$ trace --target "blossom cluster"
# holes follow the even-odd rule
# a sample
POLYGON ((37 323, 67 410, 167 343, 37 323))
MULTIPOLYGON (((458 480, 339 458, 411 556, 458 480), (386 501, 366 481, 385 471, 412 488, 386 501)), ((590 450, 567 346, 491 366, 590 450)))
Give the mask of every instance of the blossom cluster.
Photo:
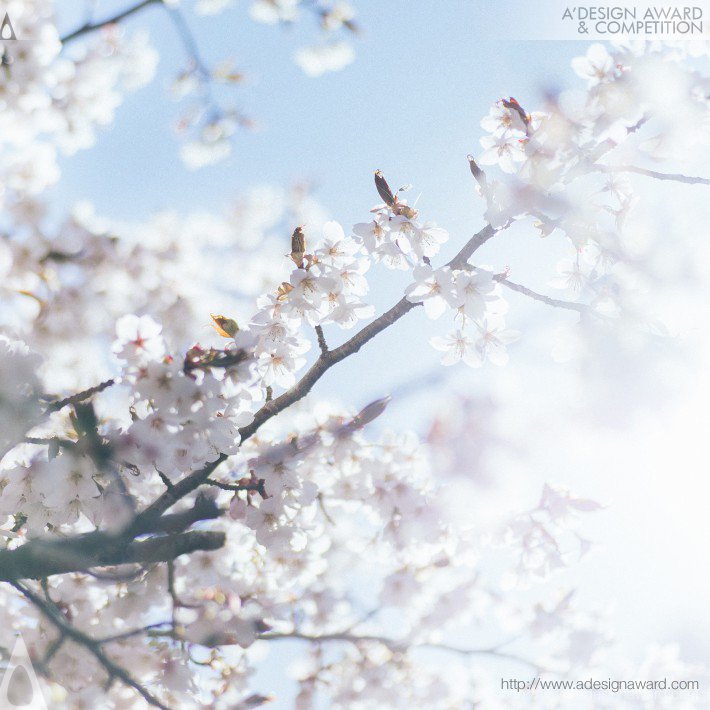
POLYGON ((2 10, 11 20, 15 36, 23 41, 0 40, 3 76, 0 88, 0 174, 3 187, 0 191, 0 206, 7 206, 23 195, 37 195, 59 179, 58 157, 94 145, 97 129, 111 123, 125 93, 146 84, 153 77, 158 57, 144 33, 138 33, 126 39, 118 29, 93 38, 72 55, 64 55, 54 18, 54 2, 50 0, 25 0, 6 3, 2 10))
POLYGON ((495 227, 530 219, 542 237, 562 236, 570 256, 557 262, 558 275, 548 281, 550 287, 561 290, 575 301, 587 303, 592 311, 609 321, 656 331, 660 328, 649 309, 640 308, 638 293, 649 295, 659 267, 652 261, 652 242, 639 236, 644 227, 635 219, 639 198, 624 163, 632 154, 637 160, 688 159, 699 146, 708 144, 706 77, 685 60, 689 55, 702 56, 708 51, 704 44, 641 42, 591 45, 585 56, 573 59, 572 66, 577 75, 587 80, 587 91, 550 95, 542 110, 529 112, 513 97, 498 101, 480 124, 487 134, 480 139, 483 151, 472 164, 479 192, 487 204, 486 218, 495 227), (503 175, 498 179, 480 168, 498 167, 503 175))
POLYGON ((406 295, 411 302, 424 304, 424 310, 429 318, 436 319, 448 311, 452 313, 455 320, 459 320, 459 327, 446 335, 433 337, 430 341, 434 348, 443 352, 442 361, 443 365, 452 365, 461 361, 472 367, 480 367, 486 359, 496 365, 504 365, 508 360, 506 346, 519 338, 519 332, 505 329, 503 316, 508 309, 508 304, 500 295, 501 290, 492 272, 484 268, 459 270, 446 267, 434 270, 427 264, 414 270, 415 282, 407 288, 406 295))
MULTIPOLYGON (((295 372, 305 364, 303 356, 310 347, 310 342, 301 331, 302 325, 319 326, 332 323, 344 328, 352 328, 361 319, 371 316, 374 310, 360 299, 369 289, 364 275, 370 264, 355 241, 346 237, 342 228, 337 222, 330 221, 323 226, 323 243, 310 254, 303 251, 306 247, 298 247, 301 251, 292 251, 291 257, 295 264, 288 281, 282 283, 275 294, 264 295, 257 300, 258 310, 247 327, 234 336, 235 344, 254 353, 264 386, 290 387, 295 381, 295 372)), ((294 239, 306 240, 300 227, 294 239)))

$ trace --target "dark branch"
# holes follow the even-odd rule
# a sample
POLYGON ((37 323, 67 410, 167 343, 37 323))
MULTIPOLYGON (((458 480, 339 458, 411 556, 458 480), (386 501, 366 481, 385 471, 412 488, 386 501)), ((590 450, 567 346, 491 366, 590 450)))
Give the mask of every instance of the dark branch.
MULTIPOLYGON (((125 669, 117 664, 106 655, 101 648, 101 642, 91 638, 69 623, 59 609, 51 602, 44 599, 27 587, 13 581, 12 585, 45 616, 60 631, 60 638, 68 638, 87 649, 99 662, 104 668, 110 679, 117 678, 140 694, 146 702, 153 706, 166 710, 171 710, 133 678, 125 669)), ((55 644, 56 649, 62 644, 55 644)))
POLYGON ((142 1, 104 20, 94 23, 88 22, 60 39, 62 44, 66 44, 84 35, 98 30, 110 25, 115 24, 128 17, 141 11, 150 6, 158 3, 162 4, 163 0, 142 0, 142 1))
POLYGON ((210 531, 193 531, 183 533, 154 537, 141 541, 126 543, 126 539, 99 532, 76 537, 45 540, 33 540, 13 550, 0 550, 0 581, 13 582, 23 579, 39 579, 53 575, 74 572, 84 572, 92 568, 136 563, 145 564, 164 562, 194 551, 218 549, 224 545, 225 537, 223 533, 210 531))
POLYGON ((86 400, 112 386, 116 383, 114 379, 109 379, 95 386, 66 398, 58 401, 49 403, 47 407, 47 412, 55 412, 60 410, 66 406, 74 405, 86 400))
POLYGON ((109 533, 98 531, 72 537, 51 539, 35 539, 13 550, 0 550, 0 581, 11 581, 27 578, 41 578, 56 574, 88 570, 92 567, 120 565, 132 563, 145 564, 170 560, 180 555, 199 550, 213 550, 222 546, 224 539, 222 533, 199 531, 184 533, 193 523, 218 518, 222 513, 213 500, 205 496, 198 496, 192 508, 173 514, 157 518, 150 526, 146 525, 141 533, 163 533, 168 534, 133 543, 134 535, 113 535, 109 533))

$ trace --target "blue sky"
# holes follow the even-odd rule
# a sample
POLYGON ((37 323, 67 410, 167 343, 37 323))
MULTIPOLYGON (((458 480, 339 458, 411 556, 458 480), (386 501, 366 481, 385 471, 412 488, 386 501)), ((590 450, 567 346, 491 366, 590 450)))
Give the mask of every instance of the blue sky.
MULTIPOLYGON (((97 146, 66 161, 60 197, 64 202, 88 196, 106 216, 139 218, 157 209, 219 208, 242 190, 257 183, 287 184, 308 176, 318 185, 318 197, 345 223, 359 221, 373 203, 372 171, 379 167, 397 184, 410 183, 423 193, 422 205, 442 222, 471 231, 471 187, 465 155, 477 151, 478 122, 493 101, 510 94, 526 105, 535 105, 541 89, 573 79, 568 59, 576 53, 575 43, 506 42, 486 40, 487 28, 496 22, 496 3, 453 0, 444 3, 365 0, 356 4, 362 35, 356 42, 357 61, 345 70, 316 79, 306 77, 290 59, 295 49, 316 37, 315 21, 307 15, 292 29, 255 24, 248 17, 244 0, 217 17, 200 17, 191 12, 192 2, 185 3, 185 13, 208 64, 230 56, 249 74, 248 86, 236 91, 237 104, 261 125, 259 132, 239 134, 231 160, 193 173, 178 161, 176 140, 166 131, 180 111, 168 95, 167 86, 184 62, 184 52, 173 26, 160 7, 154 6, 128 20, 127 25, 147 27, 162 56, 157 77, 151 85, 129 97, 119 112, 115 125, 103 134, 97 146)), ((126 3, 113 1, 97 3, 96 17, 106 17, 126 3)), ((64 25, 73 25, 67 14, 64 25)))

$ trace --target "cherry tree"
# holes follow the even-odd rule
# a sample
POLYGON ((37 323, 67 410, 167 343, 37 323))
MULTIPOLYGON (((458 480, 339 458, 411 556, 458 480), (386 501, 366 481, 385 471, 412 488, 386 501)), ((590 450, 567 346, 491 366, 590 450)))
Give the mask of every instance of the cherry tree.
MULTIPOLYGON (((612 638, 597 610, 579 605, 573 589, 545 592, 541 583, 582 559, 590 547, 581 521, 603 506, 561 486, 547 484, 528 508, 482 529, 449 519, 446 501, 455 493, 456 479, 497 437, 489 404, 462 394, 432 420, 428 435, 378 428, 393 372, 382 371, 382 398, 338 406, 313 386, 349 357, 367 363, 369 344, 420 307, 432 328, 420 336, 441 354, 441 367, 515 368, 515 344, 531 335, 507 299, 511 293, 534 302, 559 331, 549 346, 567 354, 585 352, 604 340, 615 357, 631 357, 677 333, 658 308, 664 251, 652 239, 640 240, 627 221, 647 208, 630 177, 702 186, 710 179, 681 173, 709 144, 707 43, 640 42, 593 46, 572 62, 579 88, 532 108, 506 95, 481 119, 480 147, 467 157, 478 220, 467 240, 452 236, 396 187, 407 178, 374 171, 373 208, 354 226, 332 221, 306 188, 253 190, 227 214, 159 215, 143 224, 114 224, 82 203, 62 218, 50 213, 46 190, 60 178, 59 158, 92 146, 127 94, 152 79, 158 57, 146 34, 124 30, 124 19, 158 11, 177 28, 187 56, 171 90, 187 107, 179 122, 180 155, 194 169, 228 157, 250 119, 223 104, 214 87, 238 87, 243 74, 233 65, 207 66, 178 2, 145 0, 107 18, 91 19, 60 36, 51 0, 11 1, 6 7, 15 35, 33 42, 2 41, 1 123, 0 356, 0 580, 1 646, 9 651, 21 632, 51 707, 250 708, 274 699, 252 683, 269 650, 285 643, 297 648, 298 668, 272 692, 284 706, 351 708, 414 707, 438 708, 530 706, 525 694, 500 696, 484 676, 485 663, 531 675, 572 677, 593 668, 604 674, 612 638), (553 243, 560 262, 545 291, 519 283, 505 266, 480 262, 479 250, 512 229, 526 229, 553 243), (368 302, 373 272, 401 271, 409 282, 398 301, 379 313, 368 302), (225 278, 219 264, 237 253, 243 265, 240 280, 225 278), (459 644, 457 630, 476 627, 480 645, 459 644), (208 321, 220 340, 203 345, 208 321), (209 314, 216 292, 226 311, 209 314)), ((338 70, 353 60, 356 14, 347 3, 254 0, 248 14, 264 24, 317 20, 324 36, 315 46, 294 49, 294 60, 310 76, 338 70)), ((668 648, 655 648, 626 667, 633 673, 700 674, 668 648)), ((216 15, 230 0, 197 0, 196 12, 216 15)), ((584 361, 587 372, 606 365, 593 359, 584 361)))

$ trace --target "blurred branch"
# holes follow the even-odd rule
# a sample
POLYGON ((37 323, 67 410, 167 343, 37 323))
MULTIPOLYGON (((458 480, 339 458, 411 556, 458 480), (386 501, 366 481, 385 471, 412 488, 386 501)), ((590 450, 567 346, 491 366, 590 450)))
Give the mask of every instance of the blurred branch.
POLYGON ((52 446, 62 448, 73 449, 77 447, 77 442, 71 440, 58 437, 49 437, 45 438, 28 436, 24 438, 23 443, 52 446))
POLYGON ((688 184, 697 184, 710 185, 710 178, 699 177, 695 176, 689 176, 682 174, 666 173, 630 165, 609 166, 603 165, 594 166, 601 172, 608 173, 621 173, 625 172, 638 174, 664 181, 673 181, 688 184))
POLYGON ((532 299, 550 306, 586 314, 592 314, 603 319, 603 315, 598 312, 590 305, 552 298, 534 291, 522 285, 513 282, 503 276, 499 275, 493 278, 507 288, 524 295, 532 299))
POLYGON ((205 78, 210 78, 210 72, 202 58, 196 41, 179 8, 167 6, 164 0, 143 0, 134 5, 103 20, 95 22, 90 21, 61 38, 61 43, 66 44, 85 35, 117 23, 143 10, 152 5, 161 5, 166 11, 175 28, 186 51, 193 61, 196 70, 205 78))
MULTIPOLYGON (((104 668, 109 677, 109 683, 114 679, 118 679, 126 685, 138 692, 148 704, 166 710, 170 710, 167 706, 150 693, 145 687, 133 678, 127 670, 117 664, 106 655, 101 647, 102 641, 98 641, 85 634, 71 624, 51 600, 46 600, 29 588, 16 582, 11 582, 12 586, 19 592, 31 603, 58 629, 60 636, 51 646, 55 653, 67 637, 87 649, 99 662, 104 668)), ((50 660, 53 654, 47 654, 50 660)))
POLYGON ((66 35, 60 38, 61 44, 66 44, 84 35, 98 30, 110 25, 115 24, 126 18, 143 10, 151 5, 158 4, 163 4, 163 0, 142 0, 142 1, 104 20, 93 23, 88 22, 66 35))
POLYGON ((404 640, 398 640, 378 635, 354 634, 348 632, 312 635, 295 631, 286 633, 270 632, 259 636, 258 640, 270 641, 287 640, 300 640, 313 643, 336 642, 343 642, 355 645, 363 643, 379 643, 394 653, 417 649, 433 649, 464 656, 484 655, 506 660, 511 660, 541 671, 546 670, 535 662, 521 656, 500 650, 498 646, 483 648, 460 648, 438 643, 411 643, 404 640))
MULTIPOLYGON (((188 24, 178 7, 168 7, 166 4, 165 8, 181 40, 186 51, 193 61, 195 69, 205 78, 210 79, 211 73, 206 64, 203 60, 196 40, 192 33, 188 24)), ((164 2, 162 0, 157 1, 164 2)))

